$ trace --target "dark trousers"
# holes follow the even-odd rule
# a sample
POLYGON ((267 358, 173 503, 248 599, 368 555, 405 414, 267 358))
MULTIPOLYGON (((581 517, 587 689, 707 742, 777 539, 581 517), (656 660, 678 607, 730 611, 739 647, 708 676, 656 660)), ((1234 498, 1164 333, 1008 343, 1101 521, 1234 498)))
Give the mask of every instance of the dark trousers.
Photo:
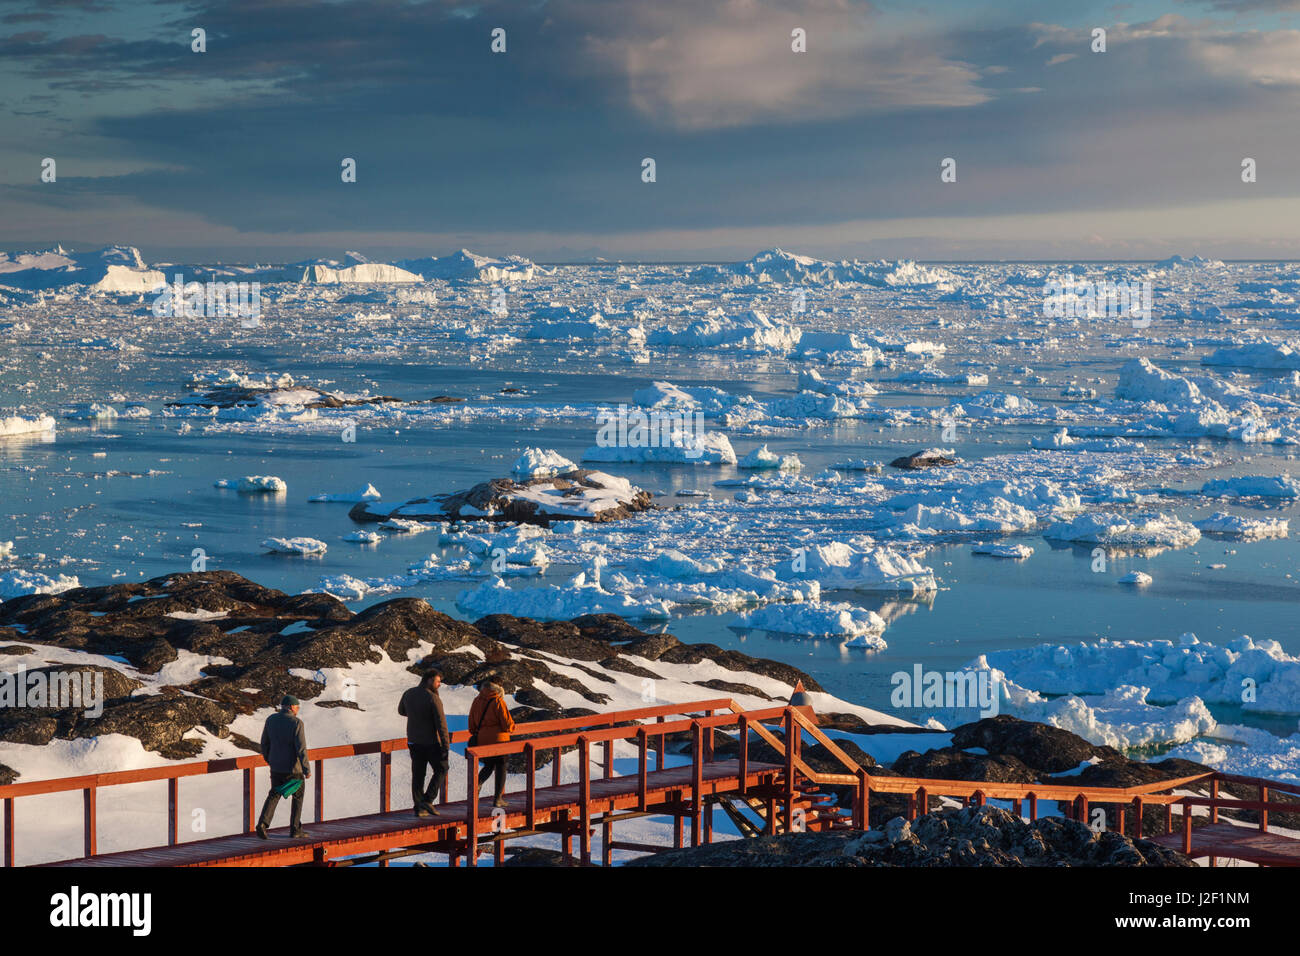
POLYGON ((501 797, 504 791, 507 772, 507 759, 505 755, 494 757, 488 757, 483 759, 478 781, 478 785, 480 789, 489 776, 494 776, 494 799, 501 797))
MULTIPOLYGON (((277 773, 273 771, 270 775, 271 787, 262 809, 259 821, 260 825, 269 827, 273 818, 277 806, 281 798, 275 789, 294 778, 303 779, 302 774, 277 773)), ((301 819, 305 790, 305 785, 297 790, 291 797, 291 831, 298 831, 301 827, 301 819)))
POLYGON ((421 745, 407 742, 411 760, 411 788, 413 803, 417 805, 422 802, 434 804, 440 794, 447 776, 449 767, 448 752, 438 745, 421 745), (425 785, 426 773, 430 768, 434 772, 426 790, 425 785))

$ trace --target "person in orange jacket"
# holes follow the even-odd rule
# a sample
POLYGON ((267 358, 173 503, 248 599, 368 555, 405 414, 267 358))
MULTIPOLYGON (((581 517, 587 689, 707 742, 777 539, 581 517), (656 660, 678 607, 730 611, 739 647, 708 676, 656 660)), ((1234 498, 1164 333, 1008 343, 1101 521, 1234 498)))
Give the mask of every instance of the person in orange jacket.
MULTIPOLYGON (((468 723, 472 746, 508 742, 515 727, 515 722, 505 704, 503 687, 491 681, 480 685, 479 693, 470 708, 468 723)), ((478 781, 479 790, 490 775, 494 776, 494 807, 504 807, 506 802, 503 796, 506 778, 506 755, 484 758, 478 781)))

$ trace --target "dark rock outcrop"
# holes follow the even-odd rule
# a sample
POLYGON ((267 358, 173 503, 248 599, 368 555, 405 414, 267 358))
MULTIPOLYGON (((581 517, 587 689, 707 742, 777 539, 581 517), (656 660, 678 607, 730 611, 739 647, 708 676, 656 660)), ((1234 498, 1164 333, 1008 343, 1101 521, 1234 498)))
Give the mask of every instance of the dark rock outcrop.
POLYGON ((349 511, 349 517, 358 522, 372 522, 395 518, 428 521, 450 521, 466 519, 545 525, 558 520, 583 520, 601 523, 619 520, 652 507, 652 494, 632 485, 626 493, 610 485, 602 473, 583 469, 576 469, 553 477, 538 477, 522 480, 499 478, 480 483, 466 491, 412 499, 389 509, 375 502, 359 502, 349 511), (601 501, 600 507, 575 507, 601 501))
POLYGON ((993 807, 969 807, 928 813, 911 823, 897 817, 882 828, 863 833, 850 831, 790 834, 721 843, 681 850, 670 850, 630 862, 628 866, 673 867, 755 866, 894 867, 1049 867, 1072 866, 1128 867, 1191 867, 1196 864, 1181 854, 1145 840, 1138 840, 1110 831, 1098 833, 1081 824, 1049 816, 1029 824, 1005 810, 993 807))

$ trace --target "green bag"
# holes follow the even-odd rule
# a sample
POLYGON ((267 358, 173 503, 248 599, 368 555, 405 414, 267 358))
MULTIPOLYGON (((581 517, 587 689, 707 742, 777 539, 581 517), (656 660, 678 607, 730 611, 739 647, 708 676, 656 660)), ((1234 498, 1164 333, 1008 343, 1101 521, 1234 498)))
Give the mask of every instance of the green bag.
POLYGON ((277 787, 273 790, 281 797, 290 797, 300 790, 304 781, 299 777, 294 777, 277 787))

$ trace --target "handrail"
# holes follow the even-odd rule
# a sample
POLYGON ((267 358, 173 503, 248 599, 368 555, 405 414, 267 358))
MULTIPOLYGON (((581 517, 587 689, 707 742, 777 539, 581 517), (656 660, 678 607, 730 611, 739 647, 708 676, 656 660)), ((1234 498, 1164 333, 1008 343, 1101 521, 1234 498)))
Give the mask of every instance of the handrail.
MULTIPOLYGON (((552 786, 561 784, 560 757, 568 748, 578 750, 579 820, 569 820, 567 811, 547 826, 564 834, 567 855, 570 835, 579 835, 584 863, 589 860, 593 745, 604 752, 604 778, 614 777, 614 742, 635 739, 640 812, 647 811, 649 753, 654 746, 656 771, 663 770, 666 737, 688 733, 691 737, 691 783, 684 788, 674 784, 678 846, 683 816, 691 816, 691 844, 711 840, 712 814, 703 812, 715 791, 705 787, 704 765, 713 761, 713 739, 716 728, 739 726, 739 794, 747 800, 750 730, 781 756, 781 772, 767 765, 759 778, 779 787, 787 832, 794 827, 800 777, 814 784, 855 787, 854 826, 866 830, 871 792, 908 795, 910 817, 927 811, 931 796, 960 797, 977 806, 990 799, 1011 800, 1018 815, 1022 800, 1028 800, 1031 819, 1035 818, 1039 799, 1068 803, 1070 818, 1086 820, 1088 803, 1119 804, 1118 829, 1123 833, 1125 804, 1132 804, 1140 837, 1143 806, 1165 806, 1166 826, 1171 829, 1173 804, 1183 805, 1185 839, 1189 839, 1191 806, 1209 806, 1215 823, 1220 808, 1258 810, 1261 830, 1267 831, 1268 811, 1300 812, 1300 804, 1269 800, 1269 791, 1300 797, 1300 785, 1212 771, 1127 787, 1078 786, 1065 779, 1043 783, 1009 783, 871 775, 819 728, 811 707, 782 704, 748 711, 728 697, 519 724, 510 742, 466 746, 467 776, 466 850, 471 866, 478 853, 478 761, 523 753, 527 762, 526 817, 529 832, 537 825, 536 756, 540 751, 554 751, 552 786), (807 731, 847 773, 813 770, 802 756, 802 735, 807 731), (1258 788, 1258 801, 1219 797, 1220 781, 1258 788), (1209 781, 1212 796, 1178 795, 1174 790, 1209 781), (784 740, 763 725, 781 722, 784 740)), ((4 865, 14 865, 14 805, 17 797, 83 791, 85 856, 95 856, 98 788, 168 780, 168 845, 178 844, 179 779, 237 770, 243 773, 244 831, 254 828, 254 771, 267 764, 259 754, 2 785, 4 865)), ((380 755, 380 811, 390 811, 392 754, 407 748, 405 737, 309 749, 307 758, 315 765, 316 820, 324 820, 324 761, 373 754, 380 755)), ((770 790, 766 792, 768 833, 775 832, 775 811, 770 790)), ((452 744, 469 743, 468 730, 450 734, 452 744)), ((440 800, 447 802, 446 782, 440 800)))
MULTIPOLYGON (((145 768, 13 783, 0 786, 0 800, 19 797, 106 787, 216 773, 239 769, 254 769, 266 766, 264 758, 256 753, 235 757, 181 763, 145 768)), ((733 703, 729 698, 681 704, 661 705, 633 710, 517 724, 517 733, 535 735, 574 728, 607 726, 611 723, 648 717, 665 716, 726 707, 733 703)), ((341 744, 309 749, 307 753, 310 762, 373 754, 389 754, 407 749, 406 737, 350 744, 341 744)), ((451 744, 468 743, 470 734, 465 730, 450 733, 451 744)))

